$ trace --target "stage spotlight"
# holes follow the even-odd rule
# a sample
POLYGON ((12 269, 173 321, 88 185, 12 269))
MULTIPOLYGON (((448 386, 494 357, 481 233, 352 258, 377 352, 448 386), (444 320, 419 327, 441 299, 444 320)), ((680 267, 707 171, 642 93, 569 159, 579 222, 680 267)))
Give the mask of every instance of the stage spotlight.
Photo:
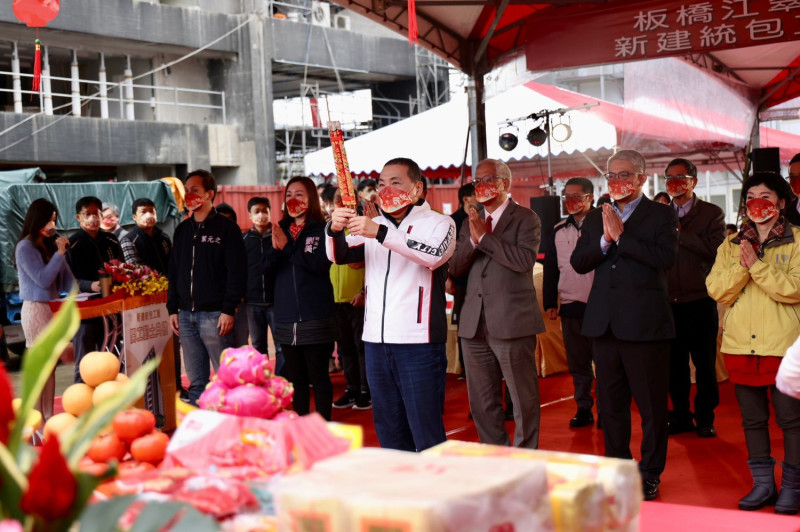
POLYGON ((552 126, 552 131, 551 135, 554 140, 561 143, 565 142, 571 137, 572 131, 570 126, 565 123, 561 122, 552 126))
POLYGON ((545 130, 541 127, 536 127, 528 132, 527 139, 530 144, 534 146, 539 147, 545 144, 547 140, 547 134, 545 130))
POLYGON ((513 151, 518 143, 518 138, 516 134, 511 132, 505 132, 500 135, 499 140, 499 144, 502 149, 506 151, 513 151))

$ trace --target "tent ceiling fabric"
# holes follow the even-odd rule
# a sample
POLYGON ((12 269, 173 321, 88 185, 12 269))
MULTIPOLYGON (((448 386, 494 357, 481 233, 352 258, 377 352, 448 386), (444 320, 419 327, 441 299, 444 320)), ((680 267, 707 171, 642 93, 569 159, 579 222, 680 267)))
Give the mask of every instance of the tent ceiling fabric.
MULTIPOLYGON (((800 71, 800 2, 776 0, 727 0, 723 2, 687 2, 679 0, 558 0, 529 3, 518 0, 509 0, 494 28, 493 24, 503 0, 416 0, 420 44, 436 53, 464 72, 473 75, 486 73, 510 57, 526 53, 529 70, 538 71, 673 56, 690 58, 697 64, 704 57, 711 60, 704 66, 715 72, 725 72, 760 92, 761 108, 769 107, 800 95, 800 83, 795 79, 800 71), (475 57, 485 39, 485 53, 475 57)), ((408 35, 407 0, 331 0, 337 4, 364 15, 401 34, 408 35)))

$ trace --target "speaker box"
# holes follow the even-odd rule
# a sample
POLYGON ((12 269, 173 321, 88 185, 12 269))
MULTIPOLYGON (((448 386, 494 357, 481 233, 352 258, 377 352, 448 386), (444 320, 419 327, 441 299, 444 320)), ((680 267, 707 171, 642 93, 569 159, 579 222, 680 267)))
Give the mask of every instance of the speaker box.
POLYGON ((530 197, 530 207, 539 217, 541 221, 541 236, 540 253, 544 252, 546 243, 551 239, 554 227, 561 219, 561 199, 557 196, 530 197))
POLYGON ((781 173, 780 165, 779 148, 775 147, 768 148, 758 148, 751 151, 750 157, 752 164, 752 172, 770 172, 781 173))

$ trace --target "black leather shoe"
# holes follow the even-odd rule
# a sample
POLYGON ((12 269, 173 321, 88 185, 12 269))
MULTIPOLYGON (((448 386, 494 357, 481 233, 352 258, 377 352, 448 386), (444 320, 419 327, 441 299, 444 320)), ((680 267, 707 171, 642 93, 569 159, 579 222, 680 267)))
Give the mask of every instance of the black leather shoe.
POLYGON ((569 422, 569 426, 572 428, 577 428, 589 426, 593 425, 594 421, 594 418, 591 411, 587 409, 583 408, 579 408, 576 414, 569 422))
POLYGON ((657 498, 659 494, 659 489, 660 479, 645 479, 642 481, 642 485, 644 500, 649 501, 653 500, 657 498))
POLYGON ((697 426, 697 435, 702 438, 712 438, 717 436, 715 428, 712 424, 707 426, 697 426))

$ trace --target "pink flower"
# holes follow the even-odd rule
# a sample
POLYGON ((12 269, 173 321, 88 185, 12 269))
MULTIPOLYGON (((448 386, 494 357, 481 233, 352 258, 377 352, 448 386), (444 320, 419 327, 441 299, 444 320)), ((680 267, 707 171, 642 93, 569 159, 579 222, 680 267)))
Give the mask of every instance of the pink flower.
POLYGON ((23 528, 19 522, 14 520, 2 520, 0 523, 0 532, 23 532, 23 528))

